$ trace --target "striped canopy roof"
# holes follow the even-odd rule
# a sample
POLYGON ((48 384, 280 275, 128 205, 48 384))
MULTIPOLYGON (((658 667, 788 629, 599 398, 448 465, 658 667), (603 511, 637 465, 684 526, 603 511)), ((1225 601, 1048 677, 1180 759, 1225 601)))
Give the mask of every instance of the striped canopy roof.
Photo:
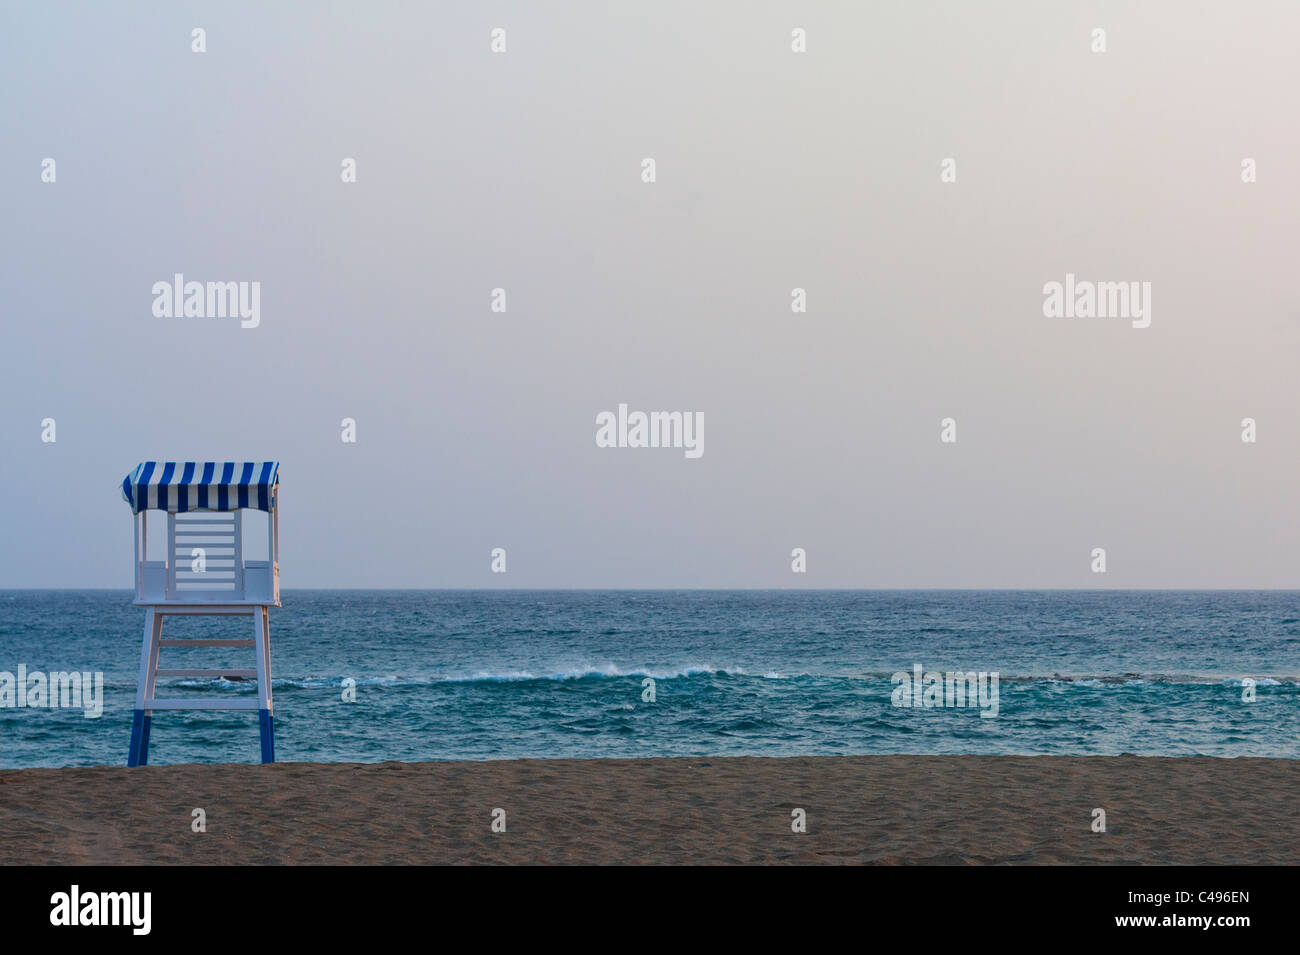
POLYGON ((136 513, 146 509, 155 509, 179 513, 198 510, 225 511, 247 508, 268 511, 275 505, 278 486, 278 462, 166 462, 148 461, 140 463, 122 482, 122 495, 136 513))

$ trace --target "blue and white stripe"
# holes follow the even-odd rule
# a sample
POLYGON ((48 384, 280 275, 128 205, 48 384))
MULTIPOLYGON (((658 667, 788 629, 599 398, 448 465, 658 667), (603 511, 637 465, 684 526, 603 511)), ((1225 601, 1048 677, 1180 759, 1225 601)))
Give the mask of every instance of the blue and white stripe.
POLYGON ((227 511, 246 508, 268 511, 274 506, 278 488, 278 462, 166 462, 149 461, 141 463, 122 481, 122 495, 136 513, 149 508, 178 513, 198 510, 227 511))

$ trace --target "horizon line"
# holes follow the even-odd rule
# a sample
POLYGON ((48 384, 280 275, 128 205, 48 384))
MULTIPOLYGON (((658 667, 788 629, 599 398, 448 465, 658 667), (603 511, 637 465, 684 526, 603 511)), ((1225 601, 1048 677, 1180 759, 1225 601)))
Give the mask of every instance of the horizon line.
MULTIPOLYGON (((1095 588, 1069 587, 302 587, 282 588, 285 593, 308 592, 472 592, 476 593, 511 592, 635 593, 718 592, 860 593, 915 592, 983 593, 992 592, 1023 593, 1196 593, 1219 592, 1256 593, 1300 593, 1300 586, 1291 588, 1269 587, 1117 587, 1095 588)), ((29 587, 0 587, 0 592, 112 592, 133 593, 132 587, 29 587)))

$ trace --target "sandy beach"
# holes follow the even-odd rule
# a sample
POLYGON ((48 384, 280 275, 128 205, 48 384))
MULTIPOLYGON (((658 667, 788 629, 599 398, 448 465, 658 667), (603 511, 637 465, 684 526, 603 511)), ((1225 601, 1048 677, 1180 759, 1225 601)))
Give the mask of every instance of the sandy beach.
POLYGON ((354 764, 196 765, 12 770, 0 772, 0 864, 416 864, 471 863, 550 864, 668 863, 1067 864, 1248 864, 1300 862, 1299 762, 1282 759, 1087 757, 860 756, 855 757, 604 759, 354 764), (1095 807, 1106 811, 1106 833, 1090 831, 1095 807), (807 832, 792 832, 794 809, 806 811, 807 832), (505 832, 491 831, 495 809, 505 810, 505 832), (192 831, 195 808, 204 810, 206 832, 192 831))

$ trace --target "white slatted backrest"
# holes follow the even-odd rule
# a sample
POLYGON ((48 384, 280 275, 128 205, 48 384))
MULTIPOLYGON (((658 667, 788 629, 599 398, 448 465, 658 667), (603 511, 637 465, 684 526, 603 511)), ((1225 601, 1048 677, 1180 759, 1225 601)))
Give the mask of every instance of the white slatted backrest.
POLYGON ((243 594, 242 523, 239 511, 222 512, 196 511, 168 515, 168 597, 191 596, 206 599, 241 599, 243 594), (203 551, 204 569, 199 572, 195 571, 196 549, 203 551))

